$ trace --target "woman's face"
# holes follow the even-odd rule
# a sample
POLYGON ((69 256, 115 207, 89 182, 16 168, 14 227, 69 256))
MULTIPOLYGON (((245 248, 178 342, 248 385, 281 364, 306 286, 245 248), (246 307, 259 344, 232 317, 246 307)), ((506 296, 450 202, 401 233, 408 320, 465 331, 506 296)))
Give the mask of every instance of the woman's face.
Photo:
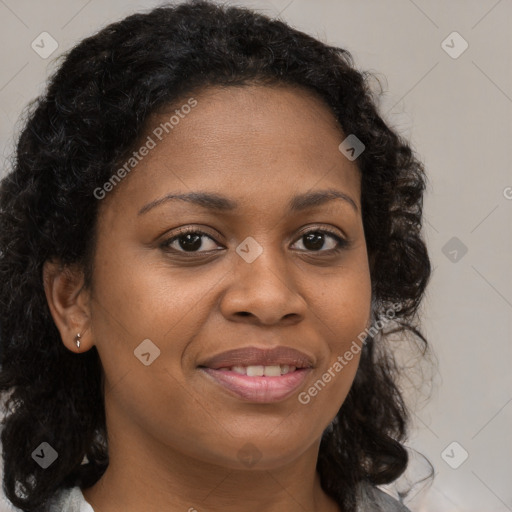
POLYGON ((370 318, 371 285, 362 219, 359 169, 337 149, 344 136, 327 106, 304 90, 282 87, 210 88, 195 96, 196 106, 179 110, 179 122, 162 126, 176 112, 153 118, 143 143, 152 146, 123 181, 101 200, 89 328, 105 371, 105 399, 110 443, 141 443, 148 449, 164 450, 231 468, 257 463, 264 470, 295 460, 316 442, 342 405, 354 378, 360 356, 354 345, 370 318), (346 248, 338 243, 337 237, 348 240, 346 248), (318 195, 330 189, 339 195, 318 195), (188 195, 188 199, 171 198, 175 195, 188 195))

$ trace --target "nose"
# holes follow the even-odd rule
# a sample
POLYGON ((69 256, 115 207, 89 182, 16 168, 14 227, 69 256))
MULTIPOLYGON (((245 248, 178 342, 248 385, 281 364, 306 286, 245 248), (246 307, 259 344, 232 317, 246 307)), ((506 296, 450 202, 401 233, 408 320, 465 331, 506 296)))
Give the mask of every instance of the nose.
POLYGON ((237 255, 230 283, 221 300, 220 307, 223 315, 230 321, 245 322, 266 325, 284 324, 288 325, 298 323, 304 319, 307 307, 307 303, 301 295, 297 287, 297 281, 292 274, 295 267, 293 263, 285 261, 284 257, 265 249, 257 259, 250 263, 237 255))

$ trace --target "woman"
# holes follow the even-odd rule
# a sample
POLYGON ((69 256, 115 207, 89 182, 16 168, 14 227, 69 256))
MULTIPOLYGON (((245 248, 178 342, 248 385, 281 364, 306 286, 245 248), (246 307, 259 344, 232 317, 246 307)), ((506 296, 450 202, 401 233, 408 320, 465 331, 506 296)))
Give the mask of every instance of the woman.
POLYGON ((403 511, 409 509, 376 487, 396 480, 407 467, 406 435, 407 411, 396 383, 396 364, 385 342, 391 333, 413 333, 427 346, 414 321, 430 275, 430 260, 420 232, 425 171, 408 146, 379 116, 364 75, 355 70, 349 54, 250 10, 197 1, 137 14, 109 26, 71 50, 30 113, 18 143, 15 166, 0 187, 0 318, 2 353, 0 389, 9 393, 2 433, 5 494, 15 506, 30 511, 235 511, 403 511))

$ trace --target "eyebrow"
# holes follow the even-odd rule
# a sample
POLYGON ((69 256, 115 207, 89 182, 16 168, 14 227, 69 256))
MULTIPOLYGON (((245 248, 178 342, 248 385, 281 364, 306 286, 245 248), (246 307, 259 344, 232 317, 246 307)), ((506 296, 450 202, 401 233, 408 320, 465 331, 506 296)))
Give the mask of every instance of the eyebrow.
MULTIPOLYGON (((214 193, 197 192, 182 194, 168 194, 143 206, 137 214, 142 215, 156 207, 169 201, 178 200, 189 202, 210 210, 217 211, 230 211, 234 210, 238 207, 238 203, 228 198, 214 193)), ((352 198, 346 194, 338 190, 332 189, 327 189, 301 194, 293 197, 289 202, 288 206, 290 211, 295 212, 322 205, 334 200, 338 199, 350 204, 353 209, 358 213, 358 207, 352 198)))

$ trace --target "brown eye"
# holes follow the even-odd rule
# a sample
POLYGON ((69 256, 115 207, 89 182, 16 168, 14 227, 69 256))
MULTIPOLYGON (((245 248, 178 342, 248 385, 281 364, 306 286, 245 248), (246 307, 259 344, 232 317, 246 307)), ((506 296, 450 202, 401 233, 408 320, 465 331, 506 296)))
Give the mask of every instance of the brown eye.
POLYGON ((330 231, 326 230, 315 229, 301 235, 300 242, 302 239, 304 248, 299 250, 318 252, 337 252, 343 248, 348 247, 349 243, 348 241, 335 234, 330 231))
POLYGON ((172 251, 190 253, 197 253, 208 252, 214 250, 218 247, 213 238, 206 233, 196 230, 183 232, 168 239, 162 244, 162 248, 172 251), (207 241, 214 242, 209 244, 208 245, 207 241))

